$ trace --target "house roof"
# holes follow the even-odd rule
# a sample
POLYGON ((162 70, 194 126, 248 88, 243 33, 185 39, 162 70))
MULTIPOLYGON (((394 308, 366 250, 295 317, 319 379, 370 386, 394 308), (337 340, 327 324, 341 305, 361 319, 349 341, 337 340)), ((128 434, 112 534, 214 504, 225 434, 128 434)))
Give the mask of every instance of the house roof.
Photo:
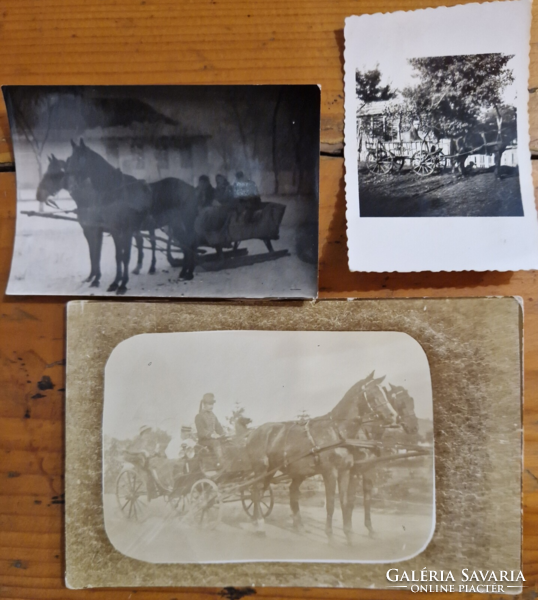
POLYGON ((359 110, 357 114, 359 117, 368 116, 373 116, 382 115, 387 107, 395 102, 392 100, 387 100, 383 101, 375 101, 364 104, 359 110))

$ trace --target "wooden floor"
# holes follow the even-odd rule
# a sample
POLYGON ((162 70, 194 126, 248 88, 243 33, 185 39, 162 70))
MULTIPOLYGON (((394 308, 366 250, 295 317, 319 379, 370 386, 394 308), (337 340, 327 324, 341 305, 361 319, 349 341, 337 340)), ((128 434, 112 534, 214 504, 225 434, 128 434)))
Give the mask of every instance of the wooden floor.
MULTIPOLYGON (((320 237, 320 288, 322 298, 515 295, 523 297, 525 314, 525 459, 523 483, 524 524, 523 555, 527 587, 522 597, 536 599, 538 575, 538 289, 536 272, 374 274, 350 273, 347 269, 342 150, 343 106, 343 18, 352 14, 419 8, 457 2, 405 0, 0 0, 0 84, 71 84, 318 83, 322 85, 322 133, 320 237)), ((65 299, 3 297, 0 315, 0 598, 21 599, 178 599, 238 598, 252 594, 262 598, 375 598, 414 597, 408 592, 299 589, 219 590, 215 589, 109 590, 69 591, 63 584, 63 420, 65 336, 65 299), (45 378, 49 377, 54 387, 49 389, 45 378)), ((0 289, 4 290, 9 272, 14 232, 15 204, 15 173, 0 173, 0 289)), ((538 152, 538 15, 538 6, 535 2, 530 84, 531 94, 531 147, 538 152)), ((6 115, 0 108, 0 164, 12 162, 6 115)))

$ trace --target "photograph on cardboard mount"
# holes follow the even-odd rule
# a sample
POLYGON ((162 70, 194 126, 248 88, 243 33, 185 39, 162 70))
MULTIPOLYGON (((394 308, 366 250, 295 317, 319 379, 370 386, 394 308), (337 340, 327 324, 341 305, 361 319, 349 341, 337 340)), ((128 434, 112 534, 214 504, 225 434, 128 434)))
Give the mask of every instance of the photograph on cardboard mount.
POLYGON ((418 341, 401 332, 308 332, 214 331, 139 335, 123 341, 113 351, 105 368, 103 422, 103 499, 105 530, 112 545, 125 556, 152 563, 202 563, 275 561, 380 563, 408 559, 422 552, 432 538, 435 522, 432 389, 428 360, 418 341))
POLYGON ((500 53, 406 58, 394 54, 390 62, 380 62, 356 70, 357 120, 360 217, 428 217, 469 216, 490 217, 523 216, 518 166, 516 92, 512 63, 513 56, 500 53))
POLYGON ((320 89, 316 86, 198 86, 68 87, 12 86, 3 88, 10 120, 17 170, 17 218, 15 244, 8 290, 10 294, 171 296, 176 297, 315 297, 317 293, 318 195, 320 89))

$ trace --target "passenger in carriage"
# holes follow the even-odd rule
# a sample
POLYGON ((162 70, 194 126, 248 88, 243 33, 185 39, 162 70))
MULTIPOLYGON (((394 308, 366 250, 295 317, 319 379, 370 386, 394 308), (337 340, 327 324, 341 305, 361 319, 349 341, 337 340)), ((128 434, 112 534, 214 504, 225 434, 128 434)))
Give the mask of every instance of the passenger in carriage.
POLYGON ((262 203, 259 191, 254 181, 246 179, 242 171, 238 171, 236 174, 236 181, 233 185, 233 193, 236 200, 238 209, 244 216, 245 223, 252 223, 255 211, 261 208, 262 203))
POLYGON ((224 431, 213 411, 216 400, 213 393, 205 393, 201 401, 199 412, 195 418, 195 424, 197 431, 199 444, 210 449, 217 461, 217 468, 221 468, 223 464, 223 453, 221 445, 220 438, 224 436, 224 431))
POLYGON ((201 175, 198 181, 198 185, 196 188, 196 195, 199 209, 206 208, 211 206, 215 197, 215 189, 211 184, 209 177, 206 175, 201 175))
POLYGON ((215 180, 216 181, 215 196, 216 201, 222 206, 231 207, 235 206, 235 201, 233 188, 226 177, 221 174, 217 174, 215 180))

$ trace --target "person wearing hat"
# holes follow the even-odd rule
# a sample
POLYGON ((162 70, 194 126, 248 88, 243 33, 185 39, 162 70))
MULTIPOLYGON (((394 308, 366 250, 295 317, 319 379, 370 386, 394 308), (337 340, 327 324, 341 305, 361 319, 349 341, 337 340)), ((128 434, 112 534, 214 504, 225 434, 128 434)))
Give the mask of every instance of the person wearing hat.
POLYGON ((195 424, 197 431, 199 444, 207 447, 211 450, 217 461, 217 468, 221 468, 223 461, 223 454, 219 438, 224 435, 224 431, 213 411, 216 400, 213 393, 205 393, 201 401, 199 411, 195 418, 195 424))

